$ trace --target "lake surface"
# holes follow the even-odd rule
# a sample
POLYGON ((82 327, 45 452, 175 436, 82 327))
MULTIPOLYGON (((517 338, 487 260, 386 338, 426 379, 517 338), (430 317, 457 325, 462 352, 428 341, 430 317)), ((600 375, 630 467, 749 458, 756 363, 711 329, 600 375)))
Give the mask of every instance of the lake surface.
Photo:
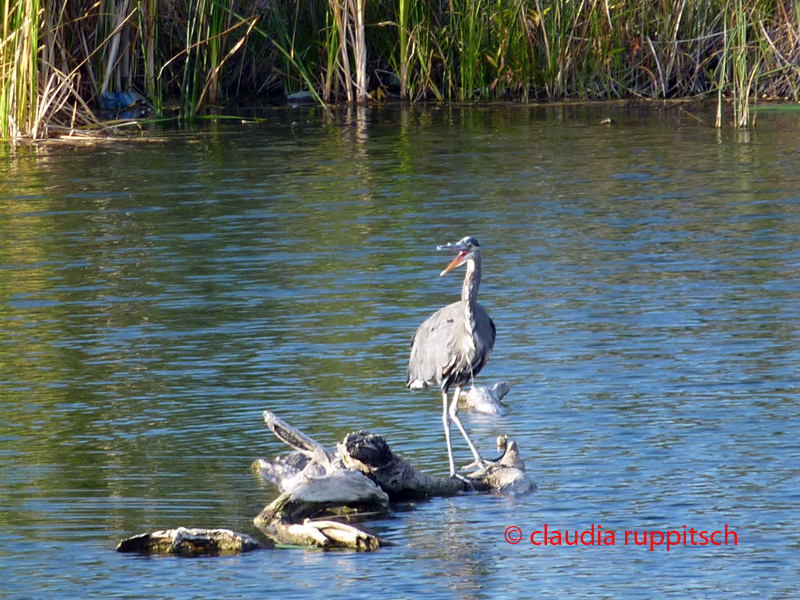
MULTIPOLYGON (((764 114, 752 132, 715 131, 677 109, 598 107, 424 107, 354 111, 327 118, 313 108, 257 111, 262 123, 223 122, 146 133, 144 141, 2 150, 0 190, 0 598, 272 597, 515 598, 796 598, 800 590, 800 443, 800 115, 764 114), (496 350, 475 384, 510 381, 506 417, 462 415, 479 449, 493 457, 495 437, 504 432, 517 441, 539 493, 514 499, 473 494, 396 507, 391 517, 368 526, 397 545, 372 553, 270 550, 235 557, 188 559, 119 555, 113 550, 120 538, 175 526, 225 527, 256 534, 251 520, 278 492, 251 475, 250 462, 287 451, 264 426, 260 413, 268 408, 329 446, 357 428, 382 433, 401 456, 434 475, 448 472, 437 391, 408 392, 403 385, 411 335, 428 314, 458 298, 464 270, 438 277, 449 259, 436 245, 475 235, 483 246, 484 278, 479 296, 498 326, 496 350), (624 531, 720 531, 735 530, 724 545, 624 545, 624 531), (529 537, 543 527, 579 533, 594 525, 615 533, 614 545, 534 546, 529 537), (522 541, 509 545, 503 536, 510 525, 520 527, 522 541)), ((454 427, 455 458, 463 465, 472 459, 454 427)))

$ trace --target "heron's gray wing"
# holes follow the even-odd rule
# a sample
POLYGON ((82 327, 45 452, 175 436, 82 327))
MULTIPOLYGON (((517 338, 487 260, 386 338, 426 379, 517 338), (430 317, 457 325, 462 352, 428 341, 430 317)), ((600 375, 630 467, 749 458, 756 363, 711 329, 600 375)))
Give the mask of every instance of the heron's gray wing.
POLYGON ((423 323, 417 330, 412 341, 412 346, 407 374, 406 386, 413 389, 441 383, 442 379, 442 372, 452 360, 454 353, 454 343, 455 335, 458 330, 459 319, 463 319, 463 313, 460 309, 460 303, 454 303, 436 312, 423 323))
POLYGON ((496 339, 496 327, 494 322, 491 318, 488 313, 482 305, 478 304, 476 306, 476 328, 478 337, 485 343, 488 348, 488 352, 491 353, 496 339))
POLYGON ((486 310, 482 305, 477 304, 475 309, 476 331, 476 336, 477 340, 475 357, 472 362, 473 375, 477 375, 487 363, 492 352, 496 337, 496 326, 486 310))

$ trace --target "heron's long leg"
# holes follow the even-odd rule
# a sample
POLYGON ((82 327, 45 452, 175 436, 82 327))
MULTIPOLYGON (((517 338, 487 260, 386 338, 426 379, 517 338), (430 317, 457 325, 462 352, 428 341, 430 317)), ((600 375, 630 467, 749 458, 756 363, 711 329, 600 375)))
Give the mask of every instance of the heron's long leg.
POLYGON ((455 465, 453 455, 450 434, 450 416, 448 410, 448 404, 447 391, 442 391, 443 403, 443 421, 447 446, 450 471, 450 476, 452 477, 456 475, 455 465))
POLYGON ((452 420, 456 424, 467 443, 475 459, 475 465, 480 469, 484 469, 484 460, 469 437, 458 416, 458 401, 462 390, 462 386, 458 385, 455 390, 452 401, 449 408, 449 415, 452 420))

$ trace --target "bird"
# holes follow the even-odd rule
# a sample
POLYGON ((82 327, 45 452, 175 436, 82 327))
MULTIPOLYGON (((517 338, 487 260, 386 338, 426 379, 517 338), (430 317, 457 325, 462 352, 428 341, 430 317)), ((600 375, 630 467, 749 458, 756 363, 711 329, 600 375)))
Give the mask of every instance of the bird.
POLYGON ((439 275, 445 275, 461 265, 467 265, 462 288, 461 300, 453 303, 437 311, 421 324, 413 336, 405 386, 411 390, 423 389, 437 384, 441 392, 443 405, 443 421, 448 453, 450 476, 456 478, 456 474, 450 435, 450 423, 454 422, 465 439, 476 460, 463 469, 477 468, 478 472, 485 471, 488 464, 481 456, 458 417, 458 402, 463 386, 472 381, 486 364, 492 352, 496 336, 496 326, 484 307, 476 302, 482 274, 481 246, 476 238, 467 236, 457 242, 438 246, 437 250, 448 250, 457 252, 456 256, 439 275), (448 391, 455 385, 452 402, 448 403, 448 391))

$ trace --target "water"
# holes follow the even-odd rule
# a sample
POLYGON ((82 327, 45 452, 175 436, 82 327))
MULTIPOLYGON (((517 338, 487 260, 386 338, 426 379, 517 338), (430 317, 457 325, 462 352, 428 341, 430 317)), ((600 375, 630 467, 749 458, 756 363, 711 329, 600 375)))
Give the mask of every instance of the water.
MULTIPOLYGON (((191 130, 151 132, 159 141, 8 150, 0 170, 0 596, 12 598, 135 598, 173 595, 244 598, 287 597, 573 598, 797 597, 800 451, 797 440, 800 345, 800 122, 796 116, 763 115, 752 133, 716 132, 678 111, 606 107, 420 108, 353 113, 328 122, 313 110, 265 112, 262 124, 224 122, 191 130), (398 544, 373 554, 287 550, 196 560, 118 555, 113 546, 125 536, 175 526, 228 527, 253 534, 252 519, 277 493, 250 473, 251 461, 286 451, 260 421, 267 407, 327 445, 362 427, 384 434, 396 450, 423 470, 445 474, 447 462, 436 392, 408 392, 403 386, 410 336, 426 316, 458 296, 462 272, 438 278, 447 260, 435 247, 471 234, 485 247, 481 299, 499 327, 495 352, 477 383, 512 382, 507 417, 462 417, 477 444, 489 456, 500 432, 516 439, 539 493, 519 499, 472 495, 396 507, 391 518, 372 523, 373 531, 398 544), (625 546, 624 531, 721 530, 726 524, 737 532, 737 545, 625 546), (529 536, 547 523, 550 530, 584 531, 594 524, 615 533, 615 545, 533 546, 529 536), (503 535, 512 524, 521 528, 522 542, 511 546, 503 535)), ((471 460, 464 444, 454 436, 459 462, 471 460)))

